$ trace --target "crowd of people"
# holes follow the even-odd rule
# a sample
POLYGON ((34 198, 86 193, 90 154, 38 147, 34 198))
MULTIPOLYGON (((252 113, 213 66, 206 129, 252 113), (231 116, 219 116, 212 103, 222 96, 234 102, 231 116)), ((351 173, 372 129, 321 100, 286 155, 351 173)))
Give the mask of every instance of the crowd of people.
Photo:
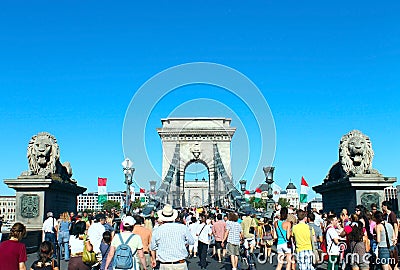
MULTIPOLYGON (((177 210, 167 204, 160 210, 145 217, 139 210, 121 217, 118 211, 91 213, 61 213, 57 220, 49 211, 42 227, 42 242, 39 248, 39 258, 30 265, 30 269, 59 269, 56 258, 58 245, 60 259, 65 260, 70 270, 113 269, 117 265, 130 269, 156 269, 167 270, 174 269, 183 270, 188 269, 187 259, 196 258, 201 269, 209 267, 207 259, 210 255, 222 267, 225 260, 229 261, 233 270, 238 269, 241 253, 241 247, 245 247, 253 257, 256 251, 260 262, 272 263, 274 254, 271 247, 276 246, 277 262, 276 269, 294 270, 297 266, 300 270, 312 270, 319 264, 326 260, 328 269, 373 269, 378 266, 384 269, 397 269, 397 260, 392 259, 397 256, 398 223, 395 213, 390 210, 390 204, 386 201, 381 204, 382 212, 377 210, 377 205, 372 204, 369 209, 359 204, 351 215, 345 208, 338 214, 331 212, 323 214, 314 209, 307 211, 277 206, 276 210, 271 217, 250 213, 240 213, 214 208, 189 208, 177 210), (86 258, 86 254, 93 254, 94 259, 90 262, 86 258)), ((26 233, 26 228, 22 223, 15 223, 10 232, 9 239, 0 243, 0 270, 26 269, 25 263, 27 258, 25 245, 20 242, 26 233)))
POLYGON ((308 212, 302 210, 292 211, 286 208, 282 208, 275 214, 274 231, 277 241, 278 264, 276 269, 281 270, 284 264, 287 270, 295 269, 297 263, 300 269, 312 270, 317 265, 327 260, 327 269, 351 269, 355 270, 378 269, 397 269, 398 257, 397 251, 398 223, 395 213, 392 211, 388 200, 381 203, 382 212, 378 211, 376 204, 371 204, 369 211, 364 205, 357 205, 351 215, 347 209, 343 209, 339 215, 331 211, 327 213, 319 213, 314 209, 308 212))

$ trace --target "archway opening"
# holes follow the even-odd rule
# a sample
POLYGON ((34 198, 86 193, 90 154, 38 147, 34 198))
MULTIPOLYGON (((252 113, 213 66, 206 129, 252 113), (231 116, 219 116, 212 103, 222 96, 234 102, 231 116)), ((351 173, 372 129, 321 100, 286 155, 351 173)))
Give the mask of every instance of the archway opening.
POLYGON ((209 204, 210 198, 210 176, 209 169, 203 161, 199 160, 193 160, 188 163, 185 169, 184 174, 184 181, 183 186, 186 206, 191 207, 200 207, 209 204))
POLYGON ((201 162, 197 162, 196 161, 189 163, 185 170, 184 180, 189 182, 194 181, 194 182, 199 181, 209 181, 209 173, 208 168, 201 162))

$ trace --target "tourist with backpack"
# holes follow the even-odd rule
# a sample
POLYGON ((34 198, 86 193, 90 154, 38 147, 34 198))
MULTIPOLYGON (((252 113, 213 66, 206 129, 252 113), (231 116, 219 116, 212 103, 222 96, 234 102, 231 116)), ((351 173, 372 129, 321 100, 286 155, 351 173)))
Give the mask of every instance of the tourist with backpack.
POLYGON ((113 265, 114 269, 120 269, 139 270, 139 260, 142 265, 144 270, 146 270, 146 264, 141 237, 132 233, 134 226, 136 222, 132 216, 127 216, 122 220, 123 228, 123 232, 115 235, 111 243, 110 249, 107 258, 105 268, 106 270, 111 265, 113 265))
POLYGON ((340 253, 339 244, 339 236, 336 230, 336 229, 338 222, 336 215, 329 215, 327 219, 327 227, 325 233, 327 252, 329 257, 328 258, 328 265, 327 269, 330 270, 338 270, 339 266, 339 251, 340 253))

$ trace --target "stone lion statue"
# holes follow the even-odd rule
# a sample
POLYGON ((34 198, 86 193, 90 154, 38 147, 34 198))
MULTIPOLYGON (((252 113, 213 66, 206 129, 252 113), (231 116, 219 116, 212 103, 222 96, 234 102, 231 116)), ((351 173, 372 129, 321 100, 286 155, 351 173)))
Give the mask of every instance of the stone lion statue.
POLYGON ((72 175, 72 169, 70 163, 68 162, 61 164, 59 160, 60 156, 59 147, 56 138, 52 135, 46 132, 42 132, 33 136, 28 144, 27 155, 29 167, 29 171, 22 174, 23 175, 37 175, 47 177, 51 177, 58 180, 76 183, 76 181, 71 179, 72 175))
POLYGON ((346 134, 342 137, 339 146, 339 162, 333 165, 328 174, 325 180, 336 180, 348 176, 354 176, 360 174, 378 174, 378 172, 372 168, 372 161, 374 154, 371 143, 369 137, 365 135, 361 132, 357 130, 353 130, 346 134))

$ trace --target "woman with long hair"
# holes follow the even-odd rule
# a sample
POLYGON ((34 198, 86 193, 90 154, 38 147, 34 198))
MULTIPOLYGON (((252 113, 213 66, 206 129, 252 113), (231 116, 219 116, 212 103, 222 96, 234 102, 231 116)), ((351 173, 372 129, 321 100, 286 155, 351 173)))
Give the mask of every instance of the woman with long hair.
POLYGON ((265 217, 263 221, 262 231, 261 236, 260 250, 259 261, 262 261, 262 257, 264 257, 265 262, 269 262, 268 261, 271 255, 273 242, 276 237, 274 232, 275 232, 271 223, 268 217, 265 217))
POLYGON ((91 241, 85 241, 84 237, 86 228, 86 222, 82 221, 79 221, 74 225, 72 234, 70 237, 69 242, 71 249, 71 254, 70 259, 68 265, 68 270, 89 270, 91 267, 83 262, 82 259, 84 245, 86 245, 86 250, 90 251, 94 250, 90 242, 91 241))
POLYGON ((39 250, 40 248, 39 259, 35 261, 34 261, 30 268, 30 270, 58 270, 59 268, 56 260, 52 259, 53 253, 54 252, 52 243, 48 241, 43 241, 40 245, 39 250))
POLYGON ((291 261, 292 247, 287 245, 292 243, 290 241, 291 235, 291 223, 287 220, 288 216, 288 208, 282 207, 280 211, 279 221, 278 219, 274 224, 275 232, 276 232, 277 246, 278 260, 278 264, 276 268, 278 270, 282 269, 283 263, 286 258, 286 270, 291 270, 291 261))
POLYGON ((350 226, 351 226, 351 231, 348 235, 349 245, 349 252, 346 256, 346 259, 350 257, 350 263, 352 267, 352 270, 359 270, 357 269, 365 270, 369 269, 369 262, 366 256, 366 248, 365 241, 368 241, 368 239, 364 239, 365 229, 364 231, 362 222, 358 221, 353 221, 350 226))
POLYGON ((0 270, 26 270, 25 262, 27 261, 27 257, 25 244, 21 243, 22 238, 26 236, 26 227, 21 223, 17 222, 11 228, 9 236, 9 240, 0 243, 0 270))
POLYGON ((65 261, 69 261, 70 256, 69 251, 69 242, 70 234, 69 232, 71 225, 70 217, 68 212, 63 212, 65 213, 62 213, 59 221, 58 240, 58 241, 60 248, 60 255, 62 254, 64 249, 64 257, 65 261))
POLYGON ((383 213, 377 210, 374 215, 375 220, 377 225, 376 226, 376 232, 378 251, 378 258, 383 270, 393 269, 388 265, 392 265, 390 255, 390 251, 396 248, 395 244, 396 240, 394 232, 393 227, 390 223, 385 222, 383 217, 383 213))

